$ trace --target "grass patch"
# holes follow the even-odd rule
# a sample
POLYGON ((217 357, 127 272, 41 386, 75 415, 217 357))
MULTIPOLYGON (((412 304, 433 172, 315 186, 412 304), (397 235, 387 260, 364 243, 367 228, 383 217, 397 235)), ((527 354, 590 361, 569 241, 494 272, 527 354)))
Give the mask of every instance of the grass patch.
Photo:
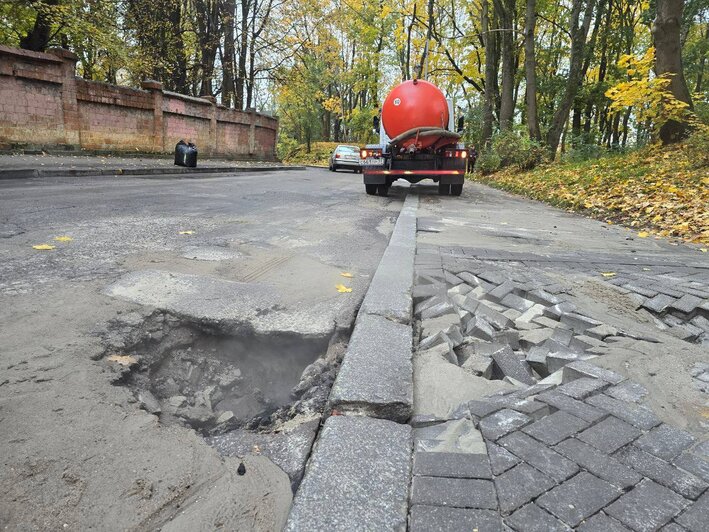
POLYGON ((490 175, 472 174, 472 180, 519 194, 611 223, 621 224, 636 229, 640 237, 655 235, 662 237, 678 237, 693 243, 709 243, 709 165, 703 152, 707 148, 703 142, 699 149, 691 142, 665 147, 650 147, 623 154, 605 156, 591 161, 547 164, 525 172, 510 167, 490 175))

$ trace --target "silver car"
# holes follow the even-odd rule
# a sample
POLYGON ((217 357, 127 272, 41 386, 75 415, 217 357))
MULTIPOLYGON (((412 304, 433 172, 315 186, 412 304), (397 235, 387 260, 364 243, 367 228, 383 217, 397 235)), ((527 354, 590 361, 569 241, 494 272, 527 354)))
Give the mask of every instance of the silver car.
POLYGON ((357 173, 361 172, 359 147, 348 145, 338 145, 329 158, 329 170, 334 172, 341 168, 345 168, 350 169, 357 173))

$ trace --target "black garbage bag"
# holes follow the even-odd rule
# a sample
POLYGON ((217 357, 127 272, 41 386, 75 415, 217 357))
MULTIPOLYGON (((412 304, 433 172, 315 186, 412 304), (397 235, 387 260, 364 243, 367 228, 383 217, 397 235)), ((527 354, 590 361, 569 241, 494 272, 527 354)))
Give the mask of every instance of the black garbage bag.
POLYGON ((192 143, 187 143, 183 140, 181 140, 176 144, 175 151, 175 157, 174 164, 179 166, 190 167, 196 167, 198 151, 196 146, 192 143))

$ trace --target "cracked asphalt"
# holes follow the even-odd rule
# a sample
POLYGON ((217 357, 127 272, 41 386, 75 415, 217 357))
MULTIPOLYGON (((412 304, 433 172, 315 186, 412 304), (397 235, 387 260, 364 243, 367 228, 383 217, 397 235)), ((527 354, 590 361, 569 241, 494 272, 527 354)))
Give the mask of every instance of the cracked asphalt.
POLYGON ((222 458, 190 428, 163 425, 140 407, 128 388, 112 385, 121 371, 104 358, 104 337, 125 332, 111 330, 113 320, 138 327, 156 307, 191 320, 207 320, 224 326, 249 327, 262 335, 286 330, 320 337, 348 329, 386 246, 404 197, 401 193, 386 199, 366 196, 358 174, 312 170, 230 175, 201 175, 196 180, 164 175, 159 178, 121 177, 44 178, 0 181, 0 456, 0 523, 7 529, 185 529, 196 523, 226 524, 227 528, 274 530, 283 525, 292 497, 288 476, 262 455, 244 458, 247 474, 238 474, 239 458, 222 458), (352 288, 352 293, 338 293, 337 283, 352 288), (32 248, 42 243, 55 247, 47 252, 32 248))

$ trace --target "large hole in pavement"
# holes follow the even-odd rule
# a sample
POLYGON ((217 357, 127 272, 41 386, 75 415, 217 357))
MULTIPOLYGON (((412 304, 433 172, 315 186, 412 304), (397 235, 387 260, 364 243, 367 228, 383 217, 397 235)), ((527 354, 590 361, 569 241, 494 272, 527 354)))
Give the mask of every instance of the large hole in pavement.
POLYGON ((115 383, 129 386, 145 409, 157 415, 163 423, 184 423, 206 436, 224 433, 235 429, 268 430, 300 414, 322 413, 339 363, 339 356, 327 357, 329 337, 310 337, 289 333, 258 335, 248 331, 235 335, 220 330, 218 326, 179 319, 171 315, 153 314, 132 330, 124 346, 110 346, 105 354, 118 353, 132 357, 138 361, 123 370, 115 383))

